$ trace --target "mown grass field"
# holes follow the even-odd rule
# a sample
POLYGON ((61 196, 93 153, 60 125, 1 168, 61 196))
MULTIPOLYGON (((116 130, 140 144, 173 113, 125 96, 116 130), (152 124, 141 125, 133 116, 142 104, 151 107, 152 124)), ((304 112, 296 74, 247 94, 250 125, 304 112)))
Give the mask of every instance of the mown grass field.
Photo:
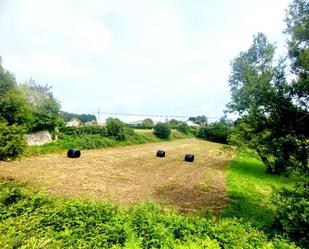
POLYGON ((110 200, 125 204, 129 204, 147 201, 154 201, 165 204, 180 211, 197 211, 208 208, 216 214, 223 208, 227 200, 225 182, 225 174, 230 158, 222 152, 222 145, 192 138, 173 141, 95 150, 82 151, 81 157, 77 159, 68 159, 65 152, 31 157, 10 163, 0 162, 0 176, 17 179, 42 188, 45 192, 73 197, 85 197, 104 200, 110 200), (195 162, 189 163, 184 161, 184 156, 187 152, 195 155, 195 162), (157 149, 164 149, 167 153, 165 158, 156 157, 157 149))
POLYGON ((254 159, 242 156, 232 157, 223 152, 223 145, 194 138, 188 138, 177 140, 83 151, 80 159, 68 159, 65 152, 34 156, 11 162, 0 162, 0 248, 191 248, 263 248, 280 249, 297 248, 294 243, 282 237, 270 228, 276 209, 271 200, 273 187, 280 188, 291 185, 297 179, 267 174, 262 163, 254 159), (193 163, 183 162, 183 155, 188 152, 193 153, 196 159, 193 163), (155 156, 157 149, 164 149, 167 153, 165 158, 159 158, 155 156))

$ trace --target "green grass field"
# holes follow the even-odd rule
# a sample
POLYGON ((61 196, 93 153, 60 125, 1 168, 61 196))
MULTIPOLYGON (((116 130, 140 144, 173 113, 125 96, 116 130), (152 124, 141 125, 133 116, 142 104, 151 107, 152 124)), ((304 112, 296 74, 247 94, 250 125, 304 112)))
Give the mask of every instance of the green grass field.
POLYGON ((281 188, 285 186, 290 186, 297 180, 292 177, 279 176, 266 173, 265 167, 262 162, 256 159, 242 156, 239 156, 231 162, 227 175, 227 186, 230 199, 230 203, 222 214, 222 217, 235 217, 240 218, 247 222, 249 222, 255 226, 264 228, 268 226, 272 223, 275 210, 276 207, 271 203, 273 188, 281 188))

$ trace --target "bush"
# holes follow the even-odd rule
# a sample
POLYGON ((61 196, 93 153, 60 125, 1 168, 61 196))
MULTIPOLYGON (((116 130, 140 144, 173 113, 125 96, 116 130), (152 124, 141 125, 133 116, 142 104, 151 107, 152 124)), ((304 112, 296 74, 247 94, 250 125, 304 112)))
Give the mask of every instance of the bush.
POLYGON ((116 118, 115 119, 111 118, 110 117, 107 121, 106 126, 107 132, 109 136, 113 137, 117 140, 119 141, 123 141, 127 140, 128 136, 130 136, 134 134, 134 132, 131 128, 126 126, 123 122, 116 118))
POLYGON ((205 139, 206 137, 206 127, 201 127, 197 130, 196 135, 197 137, 205 139))
POLYGON ((171 134, 171 130, 167 124, 161 123, 159 121, 159 123, 155 125, 154 130, 154 134, 158 137, 162 139, 166 139, 169 138, 170 134, 171 134))
POLYGON ((0 160, 9 160, 14 159, 21 156, 25 150, 26 148, 26 143, 23 137, 25 131, 22 127, 14 125, 9 126, 5 123, 0 122, 0 160))
POLYGON ((225 124, 220 123, 216 123, 208 126, 206 126, 206 139, 210 140, 210 141, 222 143, 227 143, 228 137, 231 131, 231 127, 225 124))
POLYGON ((203 127, 200 128, 197 134, 198 137, 206 139, 210 141, 221 143, 225 143, 225 145, 228 141, 228 137, 231 132, 231 126, 221 123, 216 123, 203 127))
POLYGON ((108 132, 106 127, 105 126, 91 125, 92 126, 87 126, 69 127, 61 127, 59 131, 67 135, 100 135, 106 137, 108 136, 108 132))
POLYGON ((189 133, 190 129, 190 127, 185 123, 183 123, 179 125, 176 127, 176 131, 177 130, 182 133, 187 134, 189 133))
POLYGON ((286 188, 280 190, 276 192, 274 198, 274 202, 277 206, 277 210, 273 227, 282 232, 286 234, 295 241, 301 246, 305 248, 309 248, 308 233, 309 235, 309 179, 306 178, 297 183, 295 187, 290 189, 286 188))

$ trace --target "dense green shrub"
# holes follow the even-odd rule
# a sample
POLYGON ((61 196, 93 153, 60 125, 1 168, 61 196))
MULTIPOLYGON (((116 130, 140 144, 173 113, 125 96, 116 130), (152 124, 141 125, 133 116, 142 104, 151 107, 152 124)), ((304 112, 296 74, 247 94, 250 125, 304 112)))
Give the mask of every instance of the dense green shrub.
POLYGON ((91 125, 92 126, 87 126, 69 127, 63 127, 59 129, 59 131, 67 135, 96 135, 94 134, 100 135, 106 137, 108 136, 108 132, 106 127, 105 126, 91 125))
POLYGON ((176 127, 176 131, 177 130, 182 133, 187 134, 189 133, 190 129, 190 127, 185 123, 183 123, 179 125, 176 127))
POLYGON ((23 137, 25 131, 22 127, 14 125, 7 125, 6 123, 0 122, 0 160, 7 160, 14 159, 21 156, 23 153, 26 147, 26 143, 23 137))
POLYGON ((201 127, 196 131, 196 135, 197 137, 205 139, 206 135, 206 127, 201 127))
POLYGON ((285 188, 277 191, 274 196, 274 202, 277 207, 275 218, 273 225, 276 229, 288 235, 292 239, 305 248, 309 248, 309 242, 308 238, 309 230, 309 179, 305 178, 298 182, 294 188, 285 188))
POLYGON ((204 127, 202 127, 198 130, 197 137, 203 138, 213 142, 223 143, 227 143, 228 141, 228 137, 231 133, 232 129, 231 126, 218 122, 220 123, 216 123, 208 125, 204 127))
POLYGON ((116 118, 109 118, 108 120, 107 118, 106 126, 108 135, 115 138, 116 140, 121 141, 125 141, 128 137, 129 136, 134 134, 134 132, 130 127, 126 126, 123 122, 116 118))
POLYGON ((166 139, 169 138, 170 134, 171 134, 171 130, 167 124, 159 122, 159 123, 156 124, 154 128, 154 134, 158 137, 162 139, 166 139))
POLYGON ((227 143, 229 134, 231 133, 231 127, 225 124, 219 123, 215 123, 208 126, 206 126, 205 134, 205 138, 210 141, 222 143, 227 143))
POLYGON ((145 129, 149 130, 154 128, 154 125, 137 124, 128 124, 128 127, 135 129, 145 129))

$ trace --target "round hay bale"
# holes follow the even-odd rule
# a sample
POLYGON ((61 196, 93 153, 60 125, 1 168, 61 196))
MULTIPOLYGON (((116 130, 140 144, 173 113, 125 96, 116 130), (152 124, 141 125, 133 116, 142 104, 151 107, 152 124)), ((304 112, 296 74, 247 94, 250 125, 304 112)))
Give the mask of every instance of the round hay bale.
POLYGON ((157 153, 157 157, 165 157, 165 151, 161 150, 158 150, 157 153))
POLYGON ((193 162, 194 160, 194 155, 190 154, 186 154, 185 157, 185 159, 184 160, 188 162, 193 162))
POLYGON ((76 149, 70 149, 69 151, 68 149, 67 156, 70 158, 79 158, 81 154, 80 150, 76 149))

